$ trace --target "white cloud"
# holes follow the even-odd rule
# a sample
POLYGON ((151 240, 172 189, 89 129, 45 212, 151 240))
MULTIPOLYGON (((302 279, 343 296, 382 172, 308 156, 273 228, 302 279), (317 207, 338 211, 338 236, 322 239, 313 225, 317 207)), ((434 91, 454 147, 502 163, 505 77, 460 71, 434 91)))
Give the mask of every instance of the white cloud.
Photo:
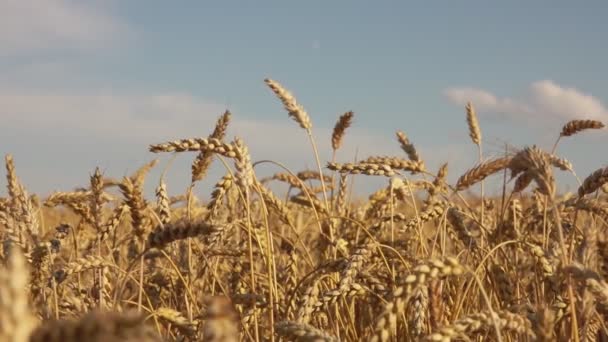
POLYGON ((119 95, 109 92, 97 94, 84 94, 23 91, 10 93, 6 91, 0 94, 0 107, 4 125, 8 127, 19 128, 27 127, 32 130, 59 130, 71 132, 75 134, 135 141, 150 139, 158 140, 181 135, 200 135, 207 131, 214 123, 215 117, 222 113, 223 108, 216 104, 196 99, 185 93, 168 93, 139 95, 135 94, 119 95))
MULTIPOLYGON (((75 185, 75 177, 82 177, 81 183, 96 165, 108 171, 110 176, 119 177, 146 161, 158 157, 147 152, 148 145, 175 139, 206 136, 213 130, 216 119, 226 109, 218 104, 182 93, 135 94, 122 91, 120 95, 106 92, 96 94, 61 91, 8 90, 0 88, 0 114, 3 124, 0 128, 0 135, 5 138, 1 153, 13 153, 20 162, 30 166, 22 173, 34 191, 68 188, 75 185), (49 178, 39 177, 46 174, 49 178)), ((227 138, 240 136, 248 146, 254 161, 265 159, 280 162, 294 171, 317 166, 306 133, 288 118, 277 104, 277 112, 282 113, 281 119, 263 120, 241 114, 238 108, 233 109, 233 119, 227 138)), ((404 156, 392 134, 370 132, 363 127, 354 126, 347 132, 342 150, 338 153, 338 161, 346 162, 378 154, 404 156)), ((451 170, 457 172, 469 166, 469 159, 462 158, 463 148, 450 145, 449 149, 439 146, 422 151, 428 166, 434 169, 440 162, 449 161, 451 170)), ((168 180, 171 186, 181 189, 187 186, 191 156, 181 156, 172 168, 168 180)), ((322 163, 331 159, 331 127, 317 127, 313 131, 319 149, 322 163)), ((382 185, 385 179, 358 179, 358 191, 365 192, 382 185)), ((260 175, 281 171, 278 167, 271 165, 260 166, 260 175)), ((214 181, 221 176, 222 168, 219 163, 207 182, 214 181)), ((162 155, 163 160, 168 160, 170 156, 162 155)))
POLYGON ((532 106, 538 109, 553 113, 557 116, 565 118, 575 118, 606 119, 608 116, 608 111, 598 99, 590 95, 584 93, 574 88, 568 88, 562 87, 551 81, 546 80, 533 83, 530 87, 530 98, 532 106))
POLYGON ((50 49, 73 48, 77 49, 104 46, 113 41, 118 37, 123 37, 128 31, 126 25, 112 15, 106 2, 92 1, 45 0, 2 0, 0 4, 0 44, 2 48, 0 54, 18 54, 50 49))
MULTIPOLYGON (((157 143, 180 138, 205 137, 212 131, 217 117, 226 109, 221 105, 182 93, 136 94, 113 94, 109 92, 97 94, 86 94, 29 91, 23 90, 13 92, 0 88, 0 116, 3 122, 0 132, 4 130, 22 130, 34 135, 40 132, 58 132, 65 138, 76 138, 87 137, 109 142, 116 141, 144 146, 150 143, 157 143)), ((243 138, 256 158, 272 159, 278 161, 295 161, 312 158, 310 147, 306 134, 285 115, 283 120, 268 121, 250 118, 239 114, 239 109, 233 109, 233 122, 229 130, 230 136, 237 135, 243 138)), ((386 146, 385 138, 371 135, 353 128, 346 137, 346 142, 358 146, 360 153, 367 155, 380 152, 374 150, 374 146, 386 146)), ((321 151, 330 151, 331 128, 316 127, 314 131, 321 151)))
POLYGON ((449 101, 463 107, 467 101, 472 101, 480 114, 487 113, 499 114, 514 119, 521 119, 525 120, 532 119, 556 119, 560 120, 581 119, 589 119, 608 120, 608 110, 599 99, 573 88, 564 87, 550 80, 541 80, 533 83, 529 86, 524 95, 519 98, 501 97, 482 89, 462 87, 449 88, 443 93, 449 101))

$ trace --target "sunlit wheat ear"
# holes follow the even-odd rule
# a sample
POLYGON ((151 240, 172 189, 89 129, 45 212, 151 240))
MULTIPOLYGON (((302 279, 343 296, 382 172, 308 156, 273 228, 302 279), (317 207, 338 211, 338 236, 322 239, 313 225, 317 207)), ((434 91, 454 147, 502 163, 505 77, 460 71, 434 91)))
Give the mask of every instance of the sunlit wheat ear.
POLYGON ((317 211, 321 214, 325 215, 329 215, 329 212, 323 204, 317 197, 313 196, 309 198, 309 197, 304 194, 300 193, 300 194, 291 197, 290 200, 295 203, 308 207, 310 207, 317 211))
POLYGON ((323 181, 328 182, 332 181, 330 176, 325 174, 321 175, 322 174, 317 171, 309 170, 305 170, 301 171, 296 174, 297 178, 298 178, 303 181, 312 180, 325 180, 323 181))
POLYGON ((88 255, 88 256, 81 258, 69 263, 62 268, 53 273, 53 277, 56 283, 63 283, 66 279, 72 275, 88 271, 89 270, 106 268, 111 266, 112 264, 107 260, 102 257, 94 255, 88 255))
POLYGON ((254 174, 251 159, 247 145, 238 137, 234 141, 234 146, 237 153, 237 157, 235 161, 235 165, 237 172, 237 183, 247 191, 253 185, 254 181, 254 174))
POLYGON ((279 172, 269 177, 266 177, 260 180, 260 183, 265 184, 272 180, 274 180, 286 183, 291 187, 301 189, 308 188, 304 182, 300 179, 298 177, 288 173, 279 172))
POLYGON ((62 205, 67 205, 70 203, 83 203, 89 201, 92 194, 90 191, 76 191, 74 192, 55 192, 50 195, 44 201, 44 206, 51 207, 62 205))
POLYGON ((339 214, 343 214, 345 212, 346 208, 347 201, 346 196, 347 198, 348 177, 346 174, 342 173, 341 175, 340 173, 340 179, 338 193, 336 197, 336 206, 339 214))
MULTIPOLYGON (((120 189, 125 199, 125 203, 128 205, 131 216, 134 236, 134 243, 133 247, 137 247, 137 249, 142 249, 145 235, 150 229, 152 225, 152 222, 146 212, 148 205, 147 201, 144 198, 142 193, 143 191, 141 182, 134 183, 130 177, 125 177, 120 185, 120 189)), ((141 250, 137 251, 133 248, 130 253, 141 252, 141 250)))
POLYGON ((18 208, 15 208, 16 204, 16 200, 20 193, 20 188, 19 181, 16 174, 13 157, 9 153, 5 157, 6 174, 7 180, 7 184, 8 192, 10 196, 12 204, 11 210, 14 211, 18 208))
POLYGON ((557 156, 552 154, 546 153, 547 157, 549 161, 553 166, 558 168, 563 171, 568 171, 573 172, 573 166, 570 161, 564 158, 560 158, 557 156))
POLYGON ((340 147, 347 128, 351 126, 354 115, 353 111, 349 111, 342 115, 341 115, 334 128, 332 135, 332 148, 337 151, 340 147))
POLYGON ((473 143, 479 146, 481 142, 481 132, 479 126, 476 112, 474 107, 472 103, 468 102, 466 106, 467 122, 469 129, 469 135, 472 139, 473 143))
POLYGON ((183 219, 178 221, 160 226, 159 226, 147 236, 148 247, 161 248, 172 242, 198 236, 210 234, 213 230, 218 228, 203 221, 191 222, 183 219))
POLYGON ((565 124, 562 129, 560 136, 565 137, 571 136, 580 132, 584 130, 593 129, 601 129, 606 126, 600 121, 596 120, 572 120, 565 124))
POLYGON ((415 147, 410 141, 406 134, 405 133, 401 131, 397 131, 396 134, 397 139, 399 142, 402 149, 408 156, 408 157, 411 161, 418 162, 422 162, 422 160, 415 147))
POLYGON ((297 322, 306 324, 309 323, 312 314, 315 312, 316 306, 319 300, 319 284, 318 279, 313 279, 311 282, 297 299, 297 312, 295 316, 297 322))
POLYGON ((425 171, 425 167, 424 163, 420 161, 416 161, 408 160, 402 158, 382 156, 372 156, 362 161, 362 163, 374 164, 383 165, 387 166, 395 170, 400 170, 407 171, 413 173, 417 173, 425 171))
POLYGON ((356 174, 374 175, 390 177, 395 175, 395 171, 390 166, 385 164, 367 163, 362 163, 356 164, 348 163, 342 164, 329 162, 326 167, 332 171, 336 171, 341 173, 356 174))
POLYGON ((14 246, 11 250, 8 260, 7 266, 0 270, 0 340, 5 341, 26 342, 30 333, 36 324, 29 309, 27 293, 27 289, 29 285, 29 271, 26 265, 26 261, 21 251, 18 247, 14 246))
POLYGON ((211 195, 211 198, 206 207, 207 207, 208 212, 207 219, 211 220, 218 216, 221 205, 225 202, 225 198, 228 192, 232 187, 234 183, 234 177, 230 174, 228 174, 224 176, 223 175, 222 179, 215 184, 214 189, 211 195))
POLYGON ((464 213, 456 208, 449 208, 447 211, 447 218, 450 223, 453 227, 456 232, 458 238, 463 242, 464 246, 468 249, 475 250, 478 246, 477 240, 481 234, 479 230, 475 229, 464 213))
POLYGON ((608 183, 608 167, 602 168, 597 170, 590 175, 584 180, 582 185, 579 187, 578 192, 579 196, 584 196, 584 195, 592 193, 601 188, 604 184, 608 183))
POLYGON ((114 232, 120 223, 122 216, 129 211, 129 206, 123 203, 117 206, 113 211, 111 215, 104 223, 94 239, 91 240, 85 250, 90 252, 95 245, 99 242, 103 242, 114 232))
MULTIPOLYGON (((39 223, 36 217, 31 199, 24 187, 20 182, 16 174, 13 158, 10 154, 5 156, 7 176, 7 186, 10 199, 10 205, 7 207, 8 211, 18 223, 18 235, 23 235, 26 231, 36 239, 39 232, 39 223)), ((19 241, 24 242, 21 238, 19 241)), ((27 246, 22 243, 23 246, 27 247, 27 246)))
POLYGON ((171 212, 169 196, 168 195, 166 183, 165 183, 163 178, 161 178, 160 182, 155 191, 157 199, 157 207, 158 213, 161 223, 165 224, 169 222, 171 218, 171 212))
POLYGON ((426 322, 429 309, 429 305, 428 290, 427 286, 422 285, 416 288, 412 295, 411 303, 408 314, 410 328, 414 337, 419 337, 426 333, 427 329, 426 326, 426 322))
POLYGON ((365 290, 358 284, 354 284, 356 277, 366 261, 368 260, 375 247, 375 242, 369 242, 357 247, 356 249, 347 260, 345 269, 341 273, 338 287, 324 293, 317 304, 317 310, 321 309, 324 306, 335 303, 341 296, 348 296, 349 294, 353 296, 365 290))
POLYGON ((512 175, 516 175, 522 172, 529 172, 531 176, 538 186, 541 193, 550 197, 555 196, 555 182, 550 162, 548 158, 548 154, 533 146, 534 147, 527 147, 515 155, 509 164, 509 167, 512 172, 512 175))
POLYGON ((414 289, 420 286, 424 286, 434 279, 444 279, 449 277, 458 276, 465 272, 464 267, 459 263, 457 259, 451 257, 447 257, 442 259, 433 259, 420 264, 413 269, 410 274, 406 276, 403 284, 395 289, 392 294, 392 298, 384 306, 384 310, 376 320, 373 334, 369 340, 373 342, 384 342, 389 340, 392 330, 396 327, 397 321, 397 317, 404 313, 406 304, 410 300, 414 289))
POLYGON ((137 186, 142 186, 145 178, 150 171, 157 165, 159 161, 158 159, 154 159, 140 167, 131 177, 132 182, 137 186))
POLYGON ((529 171, 525 171, 519 175, 515 181, 515 183, 513 189, 513 193, 518 193, 524 191, 534 179, 533 174, 533 172, 529 171))
POLYGON ((190 338, 194 338, 196 333, 196 322, 191 322, 180 312, 171 308, 166 307, 162 307, 157 309, 154 313, 162 322, 171 327, 177 330, 184 335, 190 338))
POLYGON ((473 168, 469 170, 458 179, 456 188, 458 190, 462 190, 466 189, 471 186, 500 171, 503 170, 509 166, 512 158, 510 157, 503 157, 492 160, 486 161, 473 168))
POLYGON ((443 215, 445 211, 449 206, 449 203, 445 201, 436 201, 428 204, 419 214, 419 215, 411 219, 405 224, 400 227, 400 230, 406 232, 415 228, 419 225, 439 217, 443 215))
POLYGON ((495 324, 499 327, 501 331, 515 333, 523 337, 527 335, 531 337, 534 336, 530 321, 525 317, 505 310, 491 313, 487 312, 482 312, 476 313, 455 321, 448 325, 441 327, 431 334, 426 337, 424 341, 428 341, 447 342, 480 333, 492 334, 495 324))
POLYGON ((305 110, 302 106, 298 104, 294 96, 279 83, 271 79, 264 79, 265 82, 282 102, 290 117, 300 124, 301 127, 308 130, 312 128, 312 124, 309 116, 305 110))
POLYGON ((432 186, 428 189, 429 195, 426 201, 428 204, 432 201, 437 194, 444 193, 447 191, 447 186, 446 181, 448 170, 448 163, 443 163, 439 169, 435 178, 432 183, 432 186))
MULTIPOLYGON (((191 167, 192 173, 192 177, 191 181, 194 182, 202 180, 206 175, 209 168, 213 160, 213 152, 208 150, 199 152, 193 163, 191 167)), ((213 138, 221 140, 224 139, 231 117, 231 113, 227 110, 217 121, 214 131, 210 134, 208 138, 213 138)))
POLYGON ((94 173, 90 178, 91 188, 91 197, 90 202, 91 212, 97 231, 101 230, 103 218, 102 207, 104 203, 103 192, 104 185, 103 182, 103 178, 100 169, 97 167, 94 173))

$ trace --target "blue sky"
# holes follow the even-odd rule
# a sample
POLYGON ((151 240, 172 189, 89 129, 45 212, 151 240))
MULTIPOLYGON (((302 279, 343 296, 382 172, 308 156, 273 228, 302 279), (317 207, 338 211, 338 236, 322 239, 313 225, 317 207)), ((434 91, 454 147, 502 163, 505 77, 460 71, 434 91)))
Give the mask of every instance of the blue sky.
MULTIPOLYGON (((532 2, 442 1, 413 2, 403 1, 180 1, 134 1, 0 0, 0 152, 14 154, 20 176, 31 191, 46 193, 83 185, 97 165, 110 177, 121 177, 156 156, 147 152, 147 144, 178 138, 209 135, 216 118, 228 107, 236 119, 229 135, 240 135, 250 146, 253 158, 281 161, 294 170, 315 166, 304 132, 292 122, 262 80, 270 76, 292 91, 309 113, 325 160, 329 157, 329 135, 337 116, 348 110, 355 111, 355 123, 338 158, 342 161, 373 154, 401 154, 393 135, 397 129, 405 131, 432 168, 448 160, 452 180, 475 163, 476 148, 469 142, 463 106, 470 99, 477 107, 488 157, 500 153, 505 142, 519 148, 533 143, 549 149, 564 122, 578 117, 608 121, 607 50, 606 40, 608 5, 602 1, 536 1, 532 2)), ((607 137, 603 131, 565 139, 557 152, 572 161, 582 177, 604 165, 600 148, 607 137)), ((188 180, 190 156, 180 156, 171 166, 168 178, 172 192, 181 193, 188 180)), ((223 174, 221 165, 216 165, 201 192, 223 174)), ((260 174, 279 170, 269 166, 261 167, 260 174)), ((367 187, 382 185, 383 180, 377 180, 367 187)), ((159 170, 151 176, 157 183, 159 170)))

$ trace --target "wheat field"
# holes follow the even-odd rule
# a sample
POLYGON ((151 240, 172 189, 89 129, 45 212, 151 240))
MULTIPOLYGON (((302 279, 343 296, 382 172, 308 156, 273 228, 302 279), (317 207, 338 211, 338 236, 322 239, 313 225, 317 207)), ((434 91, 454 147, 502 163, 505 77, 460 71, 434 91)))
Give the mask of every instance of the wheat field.
POLYGON ((232 116, 227 110, 209 136, 151 143, 148 151, 159 154, 188 154, 192 160, 190 188, 183 194, 171 196, 163 177, 149 180, 148 172, 159 165, 155 159, 121 180, 92 169, 89 186, 40 198, 28 192, 19 178, 18 156, 6 155, 7 196, 0 198, 0 233, 2 238, 0 284, 0 341, 469 341, 585 341, 608 340, 608 233, 608 168, 601 168, 579 181, 577 193, 561 193, 554 174, 561 172, 575 174, 573 165, 556 153, 560 142, 589 130, 604 129, 604 123, 583 118, 565 123, 551 151, 526 145, 496 158, 484 158, 482 132, 473 103, 463 108, 463 130, 467 128, 479 162, 449 185, 447 164, 430 171, 405 132, 397 131, 395 137, 404 154, 395 156, 366 156, 357 161, 337 161, 336 154, 356 114, 348 111, 339 117, 331 137, 333 160, 321 162, 313 132, 313 120, 290 92, 273 79, 264 80, 290 116, 306 133, 317 163, 315 170, 284 171, 258 179, 245 140, 225 137, 232 116), (206 177, 211 163, 222 163, 226 170, 205 202, 193 196, 194 185, 206 177), (353 177, 382 177, 386 184, 363 201, 351 197, 353 177), (492 196, 484 195, 484 183, 500 183, 503 192, 492 196), (144 197, 144 183, 156 185, 155 198, 144 197), (272 191, 274 183, 288 185, 289 193, 272 191))

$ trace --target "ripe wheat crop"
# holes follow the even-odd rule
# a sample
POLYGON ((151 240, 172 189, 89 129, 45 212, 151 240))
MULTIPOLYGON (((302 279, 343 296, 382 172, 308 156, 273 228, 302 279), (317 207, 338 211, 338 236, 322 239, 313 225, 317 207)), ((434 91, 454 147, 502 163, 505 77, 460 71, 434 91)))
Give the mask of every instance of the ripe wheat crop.
POLYGON ((451 184, 447 181, 448 165, 430 171, 407 134, 397 130, 395 143, 404 151, 399 155, 364 156, 357 161, 335 160, 351 125, 356 124, 356 114, 350 111, 339 116, 331 137, 332 160, 321 162, 313 132, 313 118, 277 80, 264 81, 293 120, 306 132, 316 163, 315 170, 290 171, 285 169, 259 179, 245 140, 225 137, 233 114, 224 112, 208 135, 153 142, 148 152, 163 155, 180 153, 191 155, 191 187, 178 194, 161 179, 151 181, 147 173, 158 165, 156 159, 120 180, 92 169, 89 186, 40 198, 28 193, 19 177, 18 157, 5 156, 7 196, 0 198, 1 267, 0 276, 0 341, 381 341, 591 341, 607 339, 608 301, 608 168, 601 168, 581 180, 576 193, 560 193, 556 178, 558 172, 574 173, 574 165, 556 154, 559 142, 592 129, 604 129, 602 121, 576 120, 565 123, 551 151, 528 145, 492 159, 483 155, 482 123, 472 103, 463 108, 463 130, 468 126, 472 151, 480 160, 451 184), (197 200, 192 191, 196 183, 207 177, 210 164, 224 160, 225 172, 205 201, 197 200), (352 177, 379 177, 387 183, 363 201, 350 198, 352 177), (501 182, 503 190, 499 195, 485 196, 483 185, 488 182, 501 182), (156 184, 155 198, 144 197, 145 182, 156 184), (289 186, 288 194, 273 192, 272 182, 289 186))

